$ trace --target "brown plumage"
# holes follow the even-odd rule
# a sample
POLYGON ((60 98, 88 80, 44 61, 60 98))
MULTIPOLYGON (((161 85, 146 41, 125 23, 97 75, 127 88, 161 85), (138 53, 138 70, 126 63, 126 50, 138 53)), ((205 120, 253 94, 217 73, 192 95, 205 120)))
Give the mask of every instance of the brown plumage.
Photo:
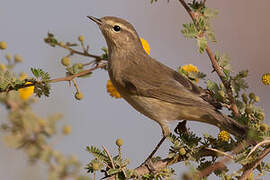
POLYGON ((240 124, 234 120, 220 113, 217 109, 216 103, 212 103, 203 89, 199 87, 188 79, 170 68, 162 64, 151 57, 144 51, 138 35, 136 31, 132 25, 126 21, 122 19, 114 17, 104 17, 100 19, 88 17, 97 23, 105 38, 109 49, 109 61, 108 70, 110 78, 113 84, 125 100, 138 111, 157 122, 161 127, 164 136, 168 136, 170 131, 167 125, 169 121, 176 120, 189 120, 198 121, 211 124, 226 130, 235 135, 242 136, 246 134, 246 127, 240 124))

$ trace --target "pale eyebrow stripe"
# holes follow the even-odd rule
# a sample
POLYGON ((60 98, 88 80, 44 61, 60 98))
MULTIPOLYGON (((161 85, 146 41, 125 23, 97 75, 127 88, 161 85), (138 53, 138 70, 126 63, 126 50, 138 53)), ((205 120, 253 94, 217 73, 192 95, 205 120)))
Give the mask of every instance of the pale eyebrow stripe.
POLYGON ((136 37, 137 36, 136 31, 135 33, 132 29, 128 29, 124 24, 113 22, 115 21, 110 20, 106 22, 108 23, 106 24, 112 25, 110 26, 118 25, 124 30, 130 32, 132 34, 134 34, 132 35, 136 37))

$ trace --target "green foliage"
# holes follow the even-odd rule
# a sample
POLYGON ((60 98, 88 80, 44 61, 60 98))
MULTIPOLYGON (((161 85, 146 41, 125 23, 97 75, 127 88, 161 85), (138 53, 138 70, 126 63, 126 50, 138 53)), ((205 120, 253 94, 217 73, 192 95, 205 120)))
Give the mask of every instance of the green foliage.
POLYGON ((117 180, 118 179, 127 179, 135 176, 133 170, 131 170, 127 169, 127 165, 129 164, 129 160, 127 159, 122 159, 121 154, 121 147, 118 147, 119 151, 118 150, 118 155, 115 156, 110 158, 106 151, 104 150, 100 150, 99 148, 92 146, 91 147, 87 146, 86 149, 90 154, 94 156, 94 160, 93 158, 87 165, 86 168, 88 173, 95 173, 95 171, 99 171, 105 173, 105 177, 108 176, 116 175, 117 180))
POLYGON ((220 54, 217 50, 215 57, 215 58, 217 61, 219 65, 222 69, 225 75, 227 81, 229 78, 230 74, 232 71, 231 65, 228 63, 231 61, 229 57, 227 56, 229 55, 223 54, 225 55, 220 55, 220 54))
POLYGON ((55 34, 53 34, 49 32, 48 31, 48 35, 47 38, 44 38, 44 41, 50 45, 50 46, 55 47, 56 46, 58 42, 54 35, 55 34))
POLYGON ((210 20, 210 19, 215 17, 218 13, 218 11, 205 7, 205 5, 203 1, 199 1, 193 0, 193 2, 188 4, 192 10, 194 15, 196 18, 193 22, 186 24, 183 25, 184 29, 181 30, 182 34, 187 38, 193 38, 197 40, 197 45, 199 49, 199 52, 202 53, 204 52, 207 46, 207 38, 212 42, 216 42, 216 38, 214 33, 211 27, 210 20))
POLYGON ((199 36, 199 32, 194 24, 195 23, 190 23, 188 24, 183 24, 184 29, 181 30, 182 34, 187 38, 197 38, 199 36))
POLYGON ((108 60, 108 49, 106 47, 102 47, 101 49, 104 53, 102 55, 102 59, 104 60, 108 60))
POLYGON ((34 92, 38 97, 42 97, 40 96, 44 95, 48 97, 50 93, 50 86, 49 82, 50 78, 49 73, 45 72, 41 69, 39 69, 31 68, 31 70, 36 79, 31 83, 34 83, 35 87, 34 85, 34 92))
POLYGON ((199 52, 202 53, 204 52, 207 46, 207 41, 205 37, 199 37, 201 38, 197 38, 197 44, 199 48, 199 52))
POLYGON ((38 80, 45 81, 43 82, 48 82, 50 80, 50 76, 48 72, 44 72, 43 70, 38 68, 39 69, 33 68, 31 68, 31 71, 36 78, 38 80))

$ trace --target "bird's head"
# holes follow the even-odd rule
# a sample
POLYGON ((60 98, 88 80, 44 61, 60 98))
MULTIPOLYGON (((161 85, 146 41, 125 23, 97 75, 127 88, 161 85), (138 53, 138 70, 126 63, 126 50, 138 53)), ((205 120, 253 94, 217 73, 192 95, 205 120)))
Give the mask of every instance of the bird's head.
POLYGON ((139 36, 133 26, 128 22, 127 21, 120 18, 108 16, 100 18, 96 18, 92 16, 88 16, 88 18, 95 22, 99 27, 103 34, 107 43, 109 50, 110 51, 114 50, 118 51, 120 50, 125 52, 133 50, 138 50, 142 49, 142 47, 139 36))

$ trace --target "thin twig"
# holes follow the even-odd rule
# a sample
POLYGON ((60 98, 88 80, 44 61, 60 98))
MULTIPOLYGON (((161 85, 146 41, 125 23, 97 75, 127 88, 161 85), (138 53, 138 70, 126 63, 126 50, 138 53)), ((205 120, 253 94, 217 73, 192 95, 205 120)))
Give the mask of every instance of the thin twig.
MULTIPOLYGON (((224 168, 226 163, 227 163, 232 159, 227 156, 226 157, 222 159, 217 162, 216 162, 204 169, 199 172, 198 177, 200 179, 201 179, 206 176, 212 173, 212 172, 217 170, 220 169, 224 168)), ((235 154, 239 152, 244 148, 245 148, 248 143, 244 142, 240 144, 233 149, 231 154, 235 154)))
MULTIPOLYGON (((230 82, 227 81, 221 67, 219 65, 217 61, 213 52, 207 44, 205 49, 211 61, 212 65, 214 69, 217 73, 220 78, 226 89, 226 91, 229 97, 229 99, 231 103, 231 108, 230 108, 233 112, 235 116, 238 116, 239 114, 238 109, 236 105, 235 100, 233 96, 233 92, 231 87, 230 82)), ((194 13, 191 9, 186 3, 185 0, 179 0, 179 1, 188 13, 189 14, 197 29, 200 30, 197 24, 198 24, 197 21, 196 17, 194 13)))
POLYGON ((246 158, 247 158, 260 146, 265 144, 269 144, 270 143, 270 139, 266 139, 268 140, 265 140, 257 144, 250 152, 247 156, 246 158))
POLYGON ((216 152, 225 156, 231 159, 234 159, 232 155, 226 153, 217 149, 209 148, 208 147, 205 149, 208 149, 212 151, 216 152))
POLYGON ((76 54, 85 56, 89 57, 94 58, 97 60, 101 60, 102 58, 99 56, 92 54, 91 55, 88 51, 87 52, 85 48, 82 49, 85 51, 81 52, 74 49, 69 46, 66 45, 62 46, 60 44, 60 43, 57 44, 59 47, 62 47, 70 51, 71 54, 76 54))
MULTIPOLYGON (((64 81, 70 81, 77 77, 82 76, 88 74, 97 69, 102 68, 104 68, 108 65, 105 63, 101 63, 101 59, 99 64, 98 62, 98 64, 94 67, 80 72, 79 73, 64 77, 58 78, 53 79, 49 80, 49 83, 54 83, 64 81)), ((13 90, 18 89, 24 88, 36 85, 37 84, 42 82, 40 82, 31 80, 31 79, 28 80, 26 79, 27 82, 31 82, 31 84, 25 84, 17 86, 18 87, 10 86, 8 89, 4 90, 0 90, 0 94, 2 92, 8 92, 13 90)))
POLYGON ((264 157, 270 153, 270 147, 266 149, 260 154, 260 155, 252 164, 248 165, 242 175, 239 180, 246 180, 250 174, 261 162, 264 158, 264 157))
POLYGON ((53 83, 64 81, 70 81, 77 77, 85 75, 90 73, 95 70, 99 68, 103 68, 106 67, 106 63, 101 63, 103 64, 98 64, 94 67, 87 70, 82 71, 79 73, 72 75, 60 78, 52 79, 48 82, 53 83))
POLYGON ((115 170, 115 167, 112 157, 109 152, 103 144, 102 146, 104 150, 108 156, 111 162, 113 170, 114 168, 115 170))

